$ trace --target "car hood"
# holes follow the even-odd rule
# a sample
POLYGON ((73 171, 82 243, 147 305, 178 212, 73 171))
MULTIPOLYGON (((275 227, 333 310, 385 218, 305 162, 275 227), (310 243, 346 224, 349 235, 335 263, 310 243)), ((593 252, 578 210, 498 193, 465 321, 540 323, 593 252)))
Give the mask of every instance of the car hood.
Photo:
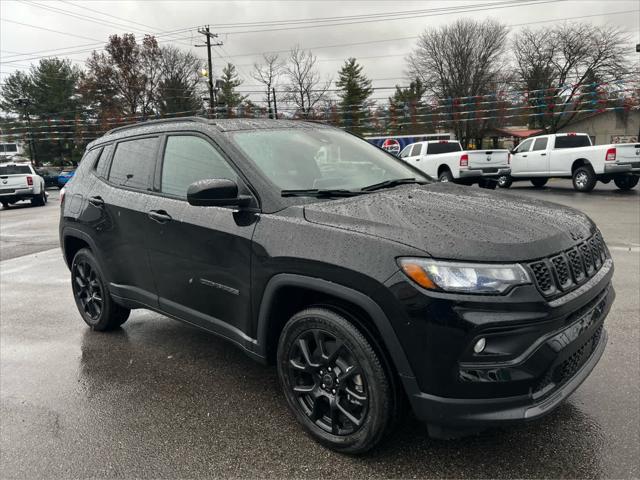
POLYGON ((596 231, 596 227, 586 215, 573 209, 552 203, 520 197, 515 195, 444 183, 436 183, 424 186, 405 186, 360 196, 308 205, 303 208, 306 221, 388 239, 422 250, 434 258, 480 261, 519 261, 540 258, 569 248, 596 231))

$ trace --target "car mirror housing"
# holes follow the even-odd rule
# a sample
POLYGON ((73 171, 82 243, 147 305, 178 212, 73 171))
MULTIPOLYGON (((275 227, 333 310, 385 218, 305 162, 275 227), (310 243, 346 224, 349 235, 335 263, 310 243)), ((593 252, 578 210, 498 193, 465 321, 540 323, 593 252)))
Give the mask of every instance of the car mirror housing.
POLYGON ((227 179, 205 179, 193 183, 188 187, 187 194, 187 200, 189 204, 196 206, 210 206, 233 207, 231 206, 241 207, 246 206, 250 203, 251 197, 247 196, 238 195, 238 187, 235 181, 227 179))

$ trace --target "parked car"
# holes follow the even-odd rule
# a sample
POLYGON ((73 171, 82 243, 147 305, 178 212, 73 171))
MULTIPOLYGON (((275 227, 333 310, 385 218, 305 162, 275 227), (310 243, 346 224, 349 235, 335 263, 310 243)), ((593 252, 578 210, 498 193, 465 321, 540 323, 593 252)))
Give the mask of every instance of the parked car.
POLYGON ((32 205, 37 206, 42 206, 46 204, 47 200, 45 189, 44 179, 38 175, 30 164, 10 163, 4 163, 0 165, 0 202, 4 208, 21 200, 30 200, 32 205))
POLYGON ((42 177, 45 183, 45 187, 58 187, 58 178, 61 172, 61 170, 57 168, 53 167, 42 167, 36 169, 36 173, 42 177))
POLYGON ((584 133, 562 133, 529 138, 523 142, 511 153, 511 174, 500 177, 499 185, 504 188, 510 187, 513 181, 527 180, 537 187, 545 186, 549 178, 572 178, 575 190, 585 192, 592 191, 598 181, 608 183, 612 180, 619 189, 628 190, 636 186, 640 177, 640 144, 614 144, 593 146, 590 137, 584 133))
POLYGON ((57 185, 59 188, 63 188, 74 176, 75 174, 75 170, 64 170, 62 171, 61 171, 57 179, 57 185))
POLYGON ((61 201, 60 242, 71 276, 71 286, 80 315, 93 331, 117 329, 135 308, 148 308, 225 338, 259 362, 274 363, 289 408, 305 430, 322 444, 343 452, 360 453, 379 443, 405 409, 406 399, 433 436, 446 437, 491 426, 536 419, 552 411, 580 385, 601 358, 608 337, 602 325, 615 297, 612 285, 613 263, 599 230, 585 214, 563 206, 445 183, 433 183, 415 167, 355 136, 322 124, 280 120, 212 120, 184 117, 117 128, 89 144, 74 181, 65 188, 61 201))
POLYGON ((437 140, 420 142, 408 145, 400 152, 400 158, 432 177, 442 182, 455 182, 469 185, 477 183, 484 187, 494 189, 497 185, 497 181, 500 176, 509 175, 509 150, 463 150, 460 142, 451 140, 437 140))

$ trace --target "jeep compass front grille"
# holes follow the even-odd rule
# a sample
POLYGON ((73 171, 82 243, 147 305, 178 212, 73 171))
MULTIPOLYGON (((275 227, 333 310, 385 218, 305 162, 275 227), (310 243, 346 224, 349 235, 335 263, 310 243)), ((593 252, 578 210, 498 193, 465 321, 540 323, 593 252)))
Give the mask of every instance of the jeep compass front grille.
POLYGON ((528 266, 533 275, 537 287, 545 297, 553 297, 571 291, 587 281, 601 268, 607 257, 606 248, 599 232, 581 243, 570 249, 552 256, 529 263, 528 266))

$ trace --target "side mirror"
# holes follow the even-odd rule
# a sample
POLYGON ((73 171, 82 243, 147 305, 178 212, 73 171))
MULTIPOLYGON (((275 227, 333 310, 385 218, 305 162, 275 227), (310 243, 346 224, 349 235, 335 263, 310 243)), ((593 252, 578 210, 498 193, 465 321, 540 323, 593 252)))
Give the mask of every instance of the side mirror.
POLYGON ((196 206, 214 206, 229 207, 234 206, 241 207, 249 205, 251 197, 238 195, 238 186, 234 181, 227 179, 205 179, 193 183, 188 187, 187 194, 187 200, 189 204, 196 206))

